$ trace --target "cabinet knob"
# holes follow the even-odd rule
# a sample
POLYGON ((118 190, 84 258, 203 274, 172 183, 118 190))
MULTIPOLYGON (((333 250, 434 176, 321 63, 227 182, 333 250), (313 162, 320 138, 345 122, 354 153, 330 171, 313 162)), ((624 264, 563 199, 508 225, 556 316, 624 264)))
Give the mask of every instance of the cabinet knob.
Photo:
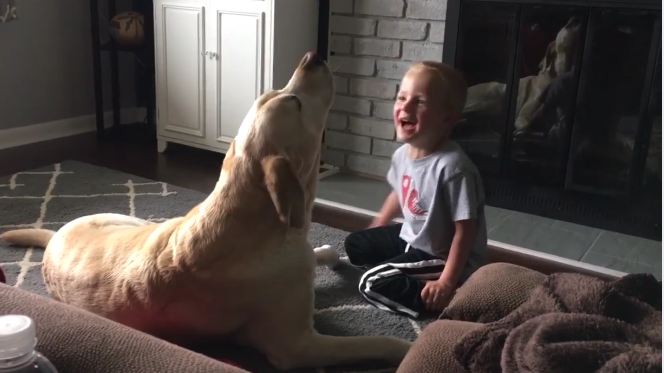
POLYGON ((216 52, 206 51, 205 52, 201 52, 201 55, 206 56, 207 56, 211 59, 218 59, 218 54, 216 52))

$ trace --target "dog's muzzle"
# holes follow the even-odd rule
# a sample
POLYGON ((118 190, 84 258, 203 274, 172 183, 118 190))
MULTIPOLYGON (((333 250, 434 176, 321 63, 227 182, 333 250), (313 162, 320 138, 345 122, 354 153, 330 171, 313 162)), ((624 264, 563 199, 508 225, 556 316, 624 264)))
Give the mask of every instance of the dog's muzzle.
POLYGON ((325 61, 320 55, 315 52, 311 51, 308 51, 304 56, 301 61, 299 66, 302 68, 307 69, 322 65, 326 62, 325 61))

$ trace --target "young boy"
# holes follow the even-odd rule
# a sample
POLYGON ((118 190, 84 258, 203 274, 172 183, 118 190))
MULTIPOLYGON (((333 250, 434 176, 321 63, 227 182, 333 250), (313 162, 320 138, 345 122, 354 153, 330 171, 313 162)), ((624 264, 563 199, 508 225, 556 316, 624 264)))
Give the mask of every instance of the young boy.
POLYGON ((386 199, 378 215, 367 230, 352 233, 345 239, 345 248, 351 263, 358 266, 371 267, 360 279, 359 290, 368 301, 379 308, 416 318, 423 311, 433 312, 442 310, 449 302, 456 287, 483 263, 487 239, 484 214, 484 195, 480 176, 475 166, 456 143, 450 140, 452 129, 459 120, 465 103, 467 86, 461 74, 447 65, 436 62, 425 61, 412 65, 403 77, 393 110, 394 123, 398 139, 405 143, 394 152, 387 179, 394 190, 386 199), (400 211, 403 217, 403 224, 390 224, 400 211))

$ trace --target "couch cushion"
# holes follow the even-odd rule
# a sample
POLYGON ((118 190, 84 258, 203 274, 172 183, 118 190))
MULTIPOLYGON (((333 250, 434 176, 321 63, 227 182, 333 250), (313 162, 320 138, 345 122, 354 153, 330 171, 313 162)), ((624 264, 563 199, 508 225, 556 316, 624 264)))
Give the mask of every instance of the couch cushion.
POLYGON ((462 321, 450 320, 437 320, 427 326, 418 337, 398 368, 397 373, 411 373, 434 372, 457 373, 466 372, 463 368, 457 361, 454 355, 454 348, 456 344, 465 334, 482 326, 482 324, 462 321))
POLYGON ((442 312, 439 318, 485 323, 498 320, 507 315, 526 300, 531 290, 543 282, 546 276, 539 272, 520 266, 508 263, 490 263, 480 268, 468 278, 464 284, 458 288, 453 298, 447 307, 442 312))
POLYGON ((23 314, 29 316, 35 321, 38 341, 37 350, 46 355, 60 372, 192 372, 227 372, 232 373, 245 371, 167 342, 80 309, 0 283, 0 314, 23 314))

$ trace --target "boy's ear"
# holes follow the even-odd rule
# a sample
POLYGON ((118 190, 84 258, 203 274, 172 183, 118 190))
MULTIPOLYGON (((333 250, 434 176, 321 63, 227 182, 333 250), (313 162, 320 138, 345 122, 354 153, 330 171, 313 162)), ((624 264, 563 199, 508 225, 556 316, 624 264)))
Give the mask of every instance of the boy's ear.
POLYGON ((266 157, 260 162, 264 173, 264 180, 266 187, 274 205, 280 221, 291 227, 300 228, 304 227, 305 203, 304 191, 296 176, 288 159, 282 156, 274 155, 266 157))

